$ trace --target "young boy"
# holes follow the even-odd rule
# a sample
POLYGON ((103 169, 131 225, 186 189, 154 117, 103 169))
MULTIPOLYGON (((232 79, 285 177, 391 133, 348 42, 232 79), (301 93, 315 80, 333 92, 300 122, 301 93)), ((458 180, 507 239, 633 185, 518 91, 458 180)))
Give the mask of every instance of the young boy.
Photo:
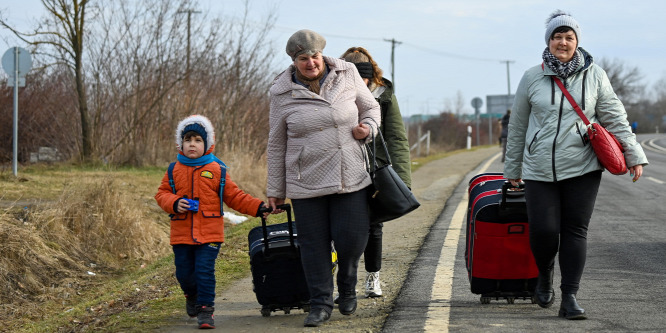
POLYGON ((194 115, 186 118, 179 123, 176 130, 176 141, 179 151, 176 162, 172 171, 173 187, 170 183, 169 170, 164 176, 155 198, 160 207, 171 215, 170 243, 175 255, 176 277, 185 295, 187 314, 191 317, 197 317, 199 328, 215 328, 213 319, 215 291, 215 261, 219 253, 220 245, 224 240, 224 223, 221 211, 222 201, 234 210, 247 215, 258 216, 260 208, 265 205, 262 201, 243 192, 226 174, 224 183, 222 199, 220 193, 222 169, 227 167, 211 153, 214 147, 215 135, 212 124, 205 116, 194 115))

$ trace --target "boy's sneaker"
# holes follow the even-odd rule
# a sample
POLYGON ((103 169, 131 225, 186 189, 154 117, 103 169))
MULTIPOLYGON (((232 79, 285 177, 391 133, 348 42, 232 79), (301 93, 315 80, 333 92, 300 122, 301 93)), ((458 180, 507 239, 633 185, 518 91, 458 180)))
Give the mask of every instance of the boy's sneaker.
POLYGON ((214 320, 214 306, 207 306, 197 305, 197 311, 198 309, 197 317, 198 321, 199 329, 215 329, 214 320))
POLYGON ((186 311, 188 315, 188 316, 192 318, 197 317, 197 309, 196 304, 197 296, 195 295, 191 296, 187 295, 185 295, 186 299, 186 311))
POLYGON ((367 272, 365 286, 365 296, 374 298, 375 297, 382 297, 382 293, 379 276, 379 272, 367 272))

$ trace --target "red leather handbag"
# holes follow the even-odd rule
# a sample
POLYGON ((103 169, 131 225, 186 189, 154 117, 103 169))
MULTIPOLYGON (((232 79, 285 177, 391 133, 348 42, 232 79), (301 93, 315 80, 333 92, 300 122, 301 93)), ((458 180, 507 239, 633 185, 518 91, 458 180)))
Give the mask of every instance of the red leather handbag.
POLYGON ((597 123, 590 123, 589 121, 571 95, 558 77, 553 77, 556 83, 574 108, 587 127, 589 139, 592 147, 600 163, 611 173, 615 175, 619 175, 626 174, 628 170, 624 156, 624 149, 614 135, 606 130, 604 127, 597 123))

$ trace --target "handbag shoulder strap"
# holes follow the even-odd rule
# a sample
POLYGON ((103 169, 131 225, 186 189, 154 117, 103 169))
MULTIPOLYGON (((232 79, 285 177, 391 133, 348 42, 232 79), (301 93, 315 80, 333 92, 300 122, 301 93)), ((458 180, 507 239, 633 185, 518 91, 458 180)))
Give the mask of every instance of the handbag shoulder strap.
MULTIPOLYGON (((554 76, 552 78, 558 86, 572 106, 576 112, 583 121, 586 126, 587 126, 591 125, 588 119, 584 114, 579 106, 576 102, 573 97, 564 86, 562 82, 558 77, 554 76)), ((542 62, 542 71, 544 68, 544 66, 542 62)))
POLYGON ((370 118, 375 124, 377 126, 378 130, 376 137, 372 128, 368 122, 364 123, 369 126, 371 131, 370 135, 373 136, 372 145, 373 164, 376 164, 376 140, 378 136, 381 141, 381 146, 385 152, 386 157, 387 159, 387 163, 388 165, 392 165, 391 159, 388 150, 386 143, 381 132, 378 125, 374 120, 370 118))

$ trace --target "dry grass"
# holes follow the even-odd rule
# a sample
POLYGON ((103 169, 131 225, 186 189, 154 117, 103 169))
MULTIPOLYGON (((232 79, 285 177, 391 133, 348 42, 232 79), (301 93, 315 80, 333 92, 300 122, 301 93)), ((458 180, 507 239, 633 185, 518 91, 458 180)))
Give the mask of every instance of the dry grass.
POLYGON ((266 189, 267 165, 265 154, 259 161, 253 159, 250 155, 244 154, 236 154, 231 153, 219 156, 229 168, 228 172, 231 178, 243 191, 263 200, 265 200, 266 189))
POLYGON ((66 185, 59 198, 32 208, 6 210, 0 217, 0 281, 4 287, 0 291, 0 298, 4 308, 0 315, 0 320, 4 320, 3 314, 12 316, 37 315, 44 310, 38 304, 46 300, 58 298, 66 301, 101 277, 118 272, 129 263, 140 261, 151 261, 168 253, 168 230, 154 221, 146 220, 146 211, 141 202, 131 196, 123 194, 123 187, 118 180, 109 177, 98 181, 83 180, 66 185))

